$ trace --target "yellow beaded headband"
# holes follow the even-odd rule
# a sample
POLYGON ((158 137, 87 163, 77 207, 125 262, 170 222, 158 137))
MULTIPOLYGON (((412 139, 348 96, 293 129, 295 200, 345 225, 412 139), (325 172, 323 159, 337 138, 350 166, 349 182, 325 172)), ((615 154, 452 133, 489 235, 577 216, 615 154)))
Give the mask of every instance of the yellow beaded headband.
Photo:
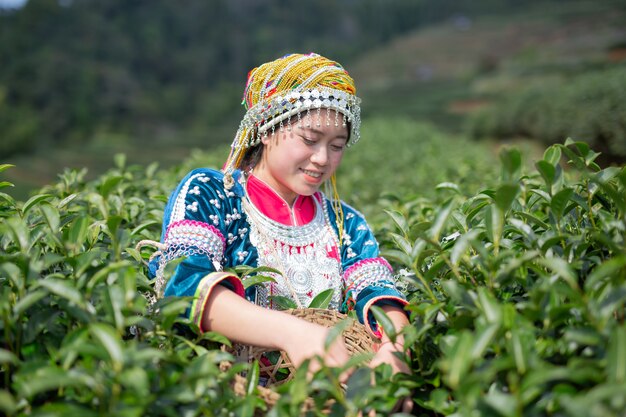
POLYGON ((316 111, 320 114, 323 108, 327 111, 327 123, 331 123, 331 111, 335 110, 334 123, 338 126, 341 113, 341 124, 350 126, 350 133, 347 147, 360 140, 360 99, 355 95, 356 91, 353 79, 341 65, 317 54, 310 54, 292 54, 264 64, 250 71, 242 102, 247 110, 231 146, 231 152, 224 166, 225 184, 229 189, 232 185, 232 172, 240 166, 246 150, 259 144, 262 137, 267 135, 270 129, 273 135, 277 125, 282 128, 284 124, 290 124, 293 116, 300 120, 302 113, 316 111))

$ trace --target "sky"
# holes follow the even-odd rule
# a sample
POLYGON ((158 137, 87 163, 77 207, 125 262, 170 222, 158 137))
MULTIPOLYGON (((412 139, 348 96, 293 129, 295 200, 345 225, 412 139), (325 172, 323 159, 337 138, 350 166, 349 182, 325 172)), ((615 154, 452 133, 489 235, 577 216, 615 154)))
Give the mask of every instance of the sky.
POLYGON ((15 8, 20 7, 25 4, 27 0, 0 0, 0 8, 15 8))

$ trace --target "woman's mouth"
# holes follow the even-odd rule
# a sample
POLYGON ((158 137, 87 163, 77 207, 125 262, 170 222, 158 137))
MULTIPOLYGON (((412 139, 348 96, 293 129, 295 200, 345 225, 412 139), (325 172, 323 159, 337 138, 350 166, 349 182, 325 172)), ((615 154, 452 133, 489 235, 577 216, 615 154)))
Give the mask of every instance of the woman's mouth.
POLYGON ((306 170, 302 170, 305 174, 309 176, 317 179, 322 177, 322 173, 321 172, 306 170))

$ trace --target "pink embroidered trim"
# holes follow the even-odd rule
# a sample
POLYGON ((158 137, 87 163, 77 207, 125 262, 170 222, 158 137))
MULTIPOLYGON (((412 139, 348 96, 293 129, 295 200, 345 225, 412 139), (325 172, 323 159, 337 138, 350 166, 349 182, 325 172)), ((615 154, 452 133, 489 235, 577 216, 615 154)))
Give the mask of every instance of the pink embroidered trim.
POLYGON ((344 273, 344 279, 350 275, 357 269, 365 265, 377 264, 381 264, 387 267, 391 273, 393 269, 386 259, 380 257, 376 257, 378 258, 373 258, 361 260, 357 262, 348 268, 344 273))
POLYGON ((216 228, 203 222, 188 220, 182 220, 173 223, 168 227, 164 241, 166 248, 162 261, 165 263, 182 256, 205 255, 213 262, 220 264, 222 260, 226 244, 225 239, 221 232, 216 228))
POLYGON ((170 233, 175 234, 173 230, 177 230, 180 228, 187 228, 187 230, 182 231, 191 234, 195 232, 196 235, 205 235, 207 231, 213 232, 222 242, 225 247, 226 241, 220 230, 213 226, 203 222, 192 220, 181 220, 170 224, 166 232, 164 241, 167 243, 170 237, 170 233))
POLYGON ((221 282, 227 279, 233 286, 236 294, 242 297, 244 296, 245 292, 243 285, 238 277, 234 274, 223 272, 215 272, 207 275, 200 282, 196 290, 195 297, 191 307, 190 318, 199 328, 200 332, 205 332, 201 325, 206 303, 213 288, 221 282))

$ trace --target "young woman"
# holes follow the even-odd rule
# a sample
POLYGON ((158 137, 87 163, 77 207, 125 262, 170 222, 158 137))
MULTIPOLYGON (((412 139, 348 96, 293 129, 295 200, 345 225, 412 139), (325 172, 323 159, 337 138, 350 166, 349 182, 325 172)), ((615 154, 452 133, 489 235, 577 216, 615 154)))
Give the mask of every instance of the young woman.
POLYGON ((393 354, 404 349, 401 336, 393 343, 377 324, 370 310, 373 305, 381 306, 398 330, 407 323, 404 297, 395 287, 391 267, 379 254, 377 242, 361 214, 341 201, 334 191, 324 194, 319 189, 327 183, 335 190, 334 174, 347 148, 358 141, 360 136, 360 108, 353 80, 339 64, 316 54, 293 54, 262 65, 250 72, 244 94, 244 103, 247 110, 233 143, 231 152, 222 170, 198 169, 188 174, 173 193, 165 210, 162 240, 165 250, 151 262, 151 272, 157 276, 156 289, 170 295, 195 297, 187 313, 202 331, 216 331, 237 342, 286 351, 295 366, 319 354, 329 366, 340 366, 348 360, 348 352, 341 341, 336 341, 326 352, 323 346, 329 329, 278 311, 272 296, 285 296, 304 308, 320 292, 332 288, 333 294, 329 307, 343 311, 355 310, 360 321, 382 341, 371 364, 389 363, 395 372, 408 372, 407 366, 393 354), (268 266, 282 272, 273 275, 274 281, 243 289, 242 280, 248 279, 224 271, 237 265, 268 266), (163 269, 166 262, 185 256, 168 282, 164 282, 163 269))

